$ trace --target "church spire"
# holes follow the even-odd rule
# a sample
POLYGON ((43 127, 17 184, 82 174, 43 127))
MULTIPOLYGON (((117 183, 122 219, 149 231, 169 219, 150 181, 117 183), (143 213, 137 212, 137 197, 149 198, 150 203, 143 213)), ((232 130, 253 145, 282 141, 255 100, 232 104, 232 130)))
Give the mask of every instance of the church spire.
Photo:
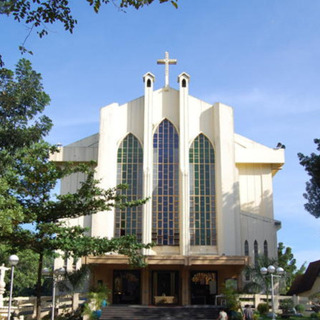
POLYGON ((175 59, 169 59, 169 53, 167 52, 165 52, 165 57, 166 58, 157 60, 157 64, 165 64, 165 87, 169 87, 169 65, 172 64, 177 64, 177 60, 175 59))

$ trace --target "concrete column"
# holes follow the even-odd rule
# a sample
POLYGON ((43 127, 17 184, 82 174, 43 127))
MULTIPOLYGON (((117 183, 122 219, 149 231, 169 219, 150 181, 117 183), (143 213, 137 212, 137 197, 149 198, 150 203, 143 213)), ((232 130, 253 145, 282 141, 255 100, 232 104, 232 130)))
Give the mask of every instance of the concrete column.
POLYGON ((190 303, 190 290, 189 271, 189 267, 184 267, 181 272, 182 272, 181 279, 182 277, 182 286, 181 290, 182 294, 181 299, 181 304, 184 305, 189 305, 190 303))
POLYGON ((149 305, 150 303, 150 291, 149 274, 150 272, 148 268, 143 268, 141 271, 141 289, 142 295, 141 304, 144 305, 149 305))
POLYGON ((238 194, 236 191, 238 187, 236 183, 235 175, 236 175, 235 160, 234 129, 233 108, 217 102, 214 106, 214 123, 215 147, 216 173, 216 194, 217 224, 218 254, 235 255, 240 254, 241 247, 240 238, 240 206, 238 194))
POLYGON ((185 73, 181 73, 178 78, 179 86, 179 123, 180 127, 179 142, 179 174, 180 176, 179 181, 180 197, 179 201, 180 223, 180 254, 185 256, 190 254, 190 238, 189 223, 190 217, 189 202, 189 121, 188 123, 189 115, 188 92, 190 76, 185 73))
MULTIPOLYGON (((152 140, 153 134, 152 130, 153 114, 153 86, 155 79, 154 74, 148 73, 143 76, 145 86, 144 105, 144 131, 143 138, 144 136, 143 155, 143 197, 152 197, 153 177, 152 171, 153 165, 153 155, 152 151, 153 149, 152 140)), ((142 239, 144 243, 150 243, 152 240, 152 203, 151 199, 143 206, 143 230, 142 239)), ((152 251, 149 248, 143 251, 145 255, 150 255, 152 251)))
POLYGON ((76 310, 79 306, 79 293, 73 293, 72 298, 72 310, 76 310))
MULTIPOLYGON (((106 189, 117 186, 117 140, 114 134, 117 130, 118 116, 117 112, 119 105, 115 103, 101 109, 100 114, 99 146, 98 160, 98 164, 96 176, 97 180, 101 180, 100 185, 101 188, 106 189)), ((112 238, 114 235, 114 209, 107 212, 100 212, 92 216, 92 224, 91 235, 97 237, 105 237, 112 238)))

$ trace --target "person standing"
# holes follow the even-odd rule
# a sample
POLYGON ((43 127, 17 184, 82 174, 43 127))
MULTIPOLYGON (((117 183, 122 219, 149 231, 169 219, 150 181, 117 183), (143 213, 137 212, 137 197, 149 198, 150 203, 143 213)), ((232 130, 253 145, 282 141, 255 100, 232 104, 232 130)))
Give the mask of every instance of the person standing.
POLYGON ((224 309, 221 309, 220 314, 219 312, 219 316, 217 320, 228 320, 228 316, 224 309))
POLYGON ((253 320, 253 311, 250 305, 245 305, 244 314, 243 320, 253 320))

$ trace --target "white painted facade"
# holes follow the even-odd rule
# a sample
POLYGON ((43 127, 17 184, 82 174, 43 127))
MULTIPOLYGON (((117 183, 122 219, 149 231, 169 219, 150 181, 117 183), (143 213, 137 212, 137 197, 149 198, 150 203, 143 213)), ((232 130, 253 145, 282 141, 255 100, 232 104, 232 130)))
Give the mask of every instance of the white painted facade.
MULTIPOLYGON (((273 177, 284 163, 284 149, 269 148, 235 133, 233 111, 232 107, 219 103, 211 104, 189 95, 189 75, 183 72, 178 78, 179 90, 167 86, 154 91, 155 78, 150 72, 143 76, 144 86, 143 96, 122 105, 114 103, 101 108, 99 133, 61 148, 61 152, 53 157, 56 162, 97 160, 96 177, 101 180, 101 187, 108 188, 117 185, 117 150, 123 139, 131 132, 139 141, 143 149, 143 197, 152 197, 153 187, 153 146, 152 137, 158 125, 165 119, 169 120, 177 130, 179 137, 179 190, 180 246, 157 246, 144 253, 148 256, 199 257, 198 264, 207 264, 200 258, 216 258, 218 262, 239 257, 242 268, 246 260, 241 260, 245 255, 244 242, 248 242, 250 258, 254 258, 254 242, 257 241, 259 254, 263 254, 265 240, 268 247, 268 256, 276 257, 277 231, 282 225, 274 219, 273 204, 273 177), (189 217, 189 149, 193 141, 200 134, 204 134, 213 145, 215 156, 215 171, 217 246, 190 246, 189 217)), ((82 218, 72 222, 90 227, 92 237, 114 237, 115 212, 99 213, 90 217, 82 218)), ((152 200, 143 207, 143 242, 148 243, 152 241, 152 200)), ((74 192, 82 178, 81 175, 75 175, 62 181, 61 193, 74 192)), ((183 298, 182 303, 189 302, 183 298)))

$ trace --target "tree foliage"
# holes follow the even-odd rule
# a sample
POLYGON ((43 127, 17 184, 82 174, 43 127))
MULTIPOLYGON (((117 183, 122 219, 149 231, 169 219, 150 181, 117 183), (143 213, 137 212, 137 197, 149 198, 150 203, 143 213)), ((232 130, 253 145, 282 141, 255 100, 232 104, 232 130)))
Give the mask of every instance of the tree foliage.
POLYGON ((303 274, 306 268, 304 263, 300 268, 297 267, 295 258, 291 248, 289 247, 285 247, 283 243, 281 241, 278 245, 278 266, 282 267, 284 269, 285 273, 285 292, 287 292, 291 286, 293 281, 296 276, 296 275, 303 274))
MULTIPOLYGON (((35 290, 37 279, 37 274, 33 271, 37 269, 38 255, 31 250, 15 250, 10 246, 2 244, 0 246, 0 264, 8 265, 8 260, 10 255, 14 253, 18 255, 19 259, 19 263, 15 266, 14 279, 13 296, 26 296, 35 295, 35 290)), ((8 270, 5 275, 6 291, 5 293, 8 294, 9 290, 10 282, 10 271, 8 270)), ((51 266, 53 262, 51 258, 45 256, 44 263, 47 266, 51 266)), ((46 291, 44 294, 48 293, 49 295, 52 291, 52 287, 51 290, 46 291)))
MULTIPOLYGON (((301 165, 303 166, 310 177, 310 180, 306 184, 306 193, 302 194, 307 201, 308 202, 304 205, 306 210, 315 217, 318 218, 320 217, 320 154, 312 153, 309 157, 301 153, 298 153, 299 160, 301 165)), ((320 139, 314 139, 314 141, 317 146, 317 150, 320 151, 320 139)))
POLYGON ((41 114, 50 100, 49 96, 44 92, 41 80, 41 75, 32 70, 31 63, 25 59, 21 59, 18 63, 15 72, 4 68, 0 68, 0 231, 12 231, 13 226, 21 222, 22 218, 23 209, 16 196, 17 178, 14 174, 13 169, 19 162, 17 151, 30 146, 48 133, 52 125, 51 120, 47 117, 41 114))
POLYGON ((83 292, 84 287, 85 283, 88 279, 89 275, 89 266, 87 265, 82 265, 79 269, 71 271, 67 270, 65 274, 64 279, 58 282, 59 291, 69 293, 83 292))
POLYGON ((255 263, 252 265, 247 266, 244 270, 244 275, 251 280, 246 284, 244 288, 244 292, 252 293, 256 293, 265 292, 268 294, 271 283, 270 281, 270 277, 265 277, 267 276, 262 275, 260 269, 263 267, 267 267, 270 265, 276 265, 276 259, 266 257, 265 255, 260 255, 255 259, 255 263))
POLYGON ((103 211, 107 211, 114 207, 123 208, 145 204, 146 199, 126 202, 126 198, 121 192, 126 189, 127 185, 120 185, 106 190, 99 188, 99 182, 94 177, 94 163, 85 164, 67 163, 60 165, 50 160, 50 155, 58 151, 57 147, 49 144, 43 140, 52 125, 48 118, 39 115, 49 101, 49 97, 44 93, 41 83, 41 76, 33 71, 30 62, 22 60, 18 63, 14 78, 13 73, 6 69, 1 70, 6 76, 0 91, 0 139, 1 167, 2 179, 7 187, 0 189, 4 211, 1 211, 1 219, 8 223, 0 226, 0 242, 8 245, 17 250, 30 250, 38 256, 37 270, 32 270, 37 276, 38 318, 40 314, 40 302, 43 262, 44 257, 51 255, 58 250, 63 251, 66 257, 78 257, 90 255, 102 255, 108 252, 115 252, 129 256, 130 263, 139 266, 145 265, 141 249, 150 248, 150 244, 144 244, 137 242, 135 236, 130 235, 112 239, 90 237, 87 229, 80 226, 70 226, 67 220, 93 214, 103 211), (76 193, 52 196, 52 193, 58 181, 68 175, 81 173, 86 176, 76 193), (1 137, 14 137, 9 144, 1 137))
POLYGON ((277 250, 278 256, 277 258, 269 258, 264 255, 258 256, 254 265, 248 266, 244 269, 245 276, 249 277, 250 281, 244 286, 244 291, 250 293, 269 292, 271 281, 270 277, 261 274, 261 267, 267 267, 271 265, 276 267, 280 267, 284 269, 285 273, 281 278, 280 283, 280 293, 286 293, 289 289, 296 275, 304 273, 305 269, 305 263, 299 269, 296 265, 296 259, 294 259, 294 256, 290 247, 285 247, 283 243, 279 242, 277 250))
MULTIPOLYGON (((47 0, 43 1, 37 0, 0 0, 0 14, 4 14, 13 17, 14 20, 24 23, 29 27, 29 33, 23 43, 19 48, 22 53, 27 52, 32 54, 32 52, 27 50, 25 46, 26 40, 33 29, 36 29, 40 39, 48 33, 47 25, 57 22, 61 23, 66 31, 72 33, 78 21, 73 17, 70 4, 68 0, 47 0)), ((170 2, 176 9, 178 0, 84 0, 93 8, 94 12, 98 13, 102 5, 112 3, 117 7, 124 11, 127 8, 131 7, 137 9, 147 6, 155 2, 163 3, 170 2)), ((3 66, 3 61, 0 54, 0 66, 3 66)))

